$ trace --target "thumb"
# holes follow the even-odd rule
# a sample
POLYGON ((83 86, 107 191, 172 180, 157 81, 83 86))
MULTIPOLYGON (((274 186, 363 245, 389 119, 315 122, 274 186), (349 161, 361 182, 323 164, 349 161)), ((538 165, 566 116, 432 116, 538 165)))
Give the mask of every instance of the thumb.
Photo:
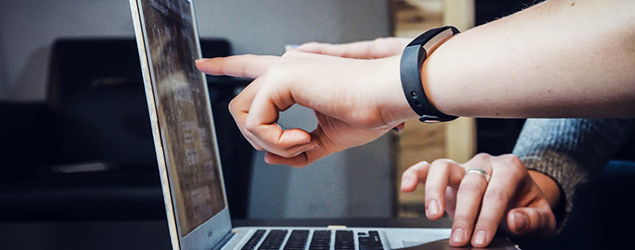
POLYGON ((507 224, 509 231, 513 234, 520 236, 533 236, 544 237, 552 235, 556 227, 556 222, 555 217, 549 206, 533 207, 528 207, 516 208, 509 211, 507 218, 507 224))

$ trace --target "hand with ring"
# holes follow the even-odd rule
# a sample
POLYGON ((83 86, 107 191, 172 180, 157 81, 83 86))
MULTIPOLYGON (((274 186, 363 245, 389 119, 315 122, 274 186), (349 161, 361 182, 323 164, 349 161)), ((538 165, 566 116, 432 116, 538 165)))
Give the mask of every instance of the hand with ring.
POLYGON ((551 208, 555 208, 559 200, 560 192, 556 183, 549 177, 541 173, 527 170, 521 161, 513 155, 492 156, 488 154, 479 154, 464 164, 459 164, 450 160, 437 160, 430 164, 426 162, 420 162, 403 173, 401 188, 403 192, 413 192, 419 183, 425 186, 425 200, 426 216, 432 220, 440 219, 443 215, 445 210, 454 219, 450 241, 451 246, 463 246, 469 243, 475 247, 486 247, 492 240, 498 229, 502 230, 511 236, 528 237, 547 237, 552 235, 556 228, 556 220, 551 208))

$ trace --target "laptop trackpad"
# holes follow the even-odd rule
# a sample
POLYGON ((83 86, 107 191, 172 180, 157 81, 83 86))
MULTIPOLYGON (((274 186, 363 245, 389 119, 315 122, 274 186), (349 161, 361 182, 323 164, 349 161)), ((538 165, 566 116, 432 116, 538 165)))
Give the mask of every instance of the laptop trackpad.
MULTIPOLYGON (((449 239, 443 239, 427 243, 415 241, 402 241, 404 248, 402 249, 413 250, 448 250, 455 249, 459 250, 474 249, 469 246, 463 247, 451 247, 449 244, 449 239)), ((506 250, 516 250, 520 249, 516 245, 506 238, 500 237, 495 237, 487 248, 476 248, 479 249, 506 250)))

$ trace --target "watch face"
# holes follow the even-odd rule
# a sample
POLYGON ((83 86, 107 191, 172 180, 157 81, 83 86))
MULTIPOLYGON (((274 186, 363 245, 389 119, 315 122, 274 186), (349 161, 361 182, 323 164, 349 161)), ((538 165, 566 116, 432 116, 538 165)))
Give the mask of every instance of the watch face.
POLYGON ((450 28, 446 28, 446 29, 439 33, 435 35, 422 45, 422 46, 426 51, 427 54, 429 54, 438 47, 444 42, 449 39, 454 35, 454 31, 450 28))

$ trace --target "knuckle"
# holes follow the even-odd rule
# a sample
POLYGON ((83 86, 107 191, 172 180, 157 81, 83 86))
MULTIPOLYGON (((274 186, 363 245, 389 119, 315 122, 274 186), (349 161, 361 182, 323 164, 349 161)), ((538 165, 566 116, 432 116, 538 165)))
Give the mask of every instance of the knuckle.
POLYGON ((490 154, 486 153, 479 153, 472 158, 474 159, 483 160, 487 160, 492 157, 490 154))
POLYGON ((237 102, 236 97, 229 102, 229 103, 227 107, 231 115, 235 117, 235 116, 237 113, 237 102))
POLYGON ((438 159, 434 161, 433 161, 431 165, 431 167, 437 168, 448 169, 450 168, 452 164, 456 164, 454 162, 448 159, 438 159))
POLYGON ((407 171, 416 172, 414 173, 423 172, 429 169, 430 165, 427 161, 421 161, 407 169, 407 171))
MULTIPOLYGON (((270 77, 274 77, 274 78, 282 74, 283 74, 284 69, 283 65, 284 67, 285 62, 282 60, 278 62, 271 65, 267 70, 267 76, 270 77)), ((290 52, 288 52, 284 54, 286 55, 287 58, 289 53, 290 52)))
POLYGON ((508 172, 506 174, 514 180, 519 180, 525 178, 527 174, 527 170, 522 162, 519 158, 513 155, 503 155, 498 158, 499 164, 495 165, 502 167, 504 172, 508 172))
POLYGON ((475 157, 491 157, 491 155, 487 153, 481 152, 482 153, 478 153, 475 157))
POLYGON ((253 134, 256 134, 258 127, 258 123, 252 119, 246 119, 244 126, 243 126, 245 130, 253 134))
POLYGON ((503 155, 499 156, 500 161, 506 165, 512 167, 517 168, 521 168, 521 166, 524 170, 524 166, 522 162, 517 156, 509 154, 505 154, 507 155, 503 155))
POLYGON ((286 83, 286 79, 288 78, 288 68, 293 64, 288 62, 288 60, 281 60, 281 61, 271 65, 267 70, 266 75, 266 79, 268 79, 268 81, 262 84, 274 84, 278 85, 286 83))

